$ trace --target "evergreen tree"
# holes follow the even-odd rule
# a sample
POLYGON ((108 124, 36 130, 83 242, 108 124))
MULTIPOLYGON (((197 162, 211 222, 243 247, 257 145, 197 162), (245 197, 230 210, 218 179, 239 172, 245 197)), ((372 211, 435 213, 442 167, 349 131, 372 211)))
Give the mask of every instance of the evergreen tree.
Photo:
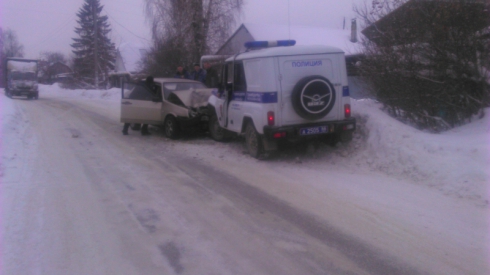
POLYGON ((79 26, 75 28, 75 32, 79 37, 73 38, 72 51, 75 55, 73 64, 75 76, 80 83, 84 86, 91 85, 87 83, 93 83, 96 88, 107 81, 108 77, 108 72, 114 68, 116 50, 114 45, 109 38, 108 35, 111 31, 107 16, 102 16, 100 12, 104 9, 99 0, 85 0, 85 2, 77 13, 79 26))

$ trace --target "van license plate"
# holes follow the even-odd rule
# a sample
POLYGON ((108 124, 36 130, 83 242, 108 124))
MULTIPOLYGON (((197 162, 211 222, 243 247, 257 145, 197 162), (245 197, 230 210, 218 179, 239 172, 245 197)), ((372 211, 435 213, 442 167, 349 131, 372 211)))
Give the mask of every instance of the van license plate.
POLYGON ((319 126, 319 127, 301 128, 300 131, 300 135, 304 136, 305 135, 311 135, 327 133, 329 132, 328 130, 328 126, 319 126))

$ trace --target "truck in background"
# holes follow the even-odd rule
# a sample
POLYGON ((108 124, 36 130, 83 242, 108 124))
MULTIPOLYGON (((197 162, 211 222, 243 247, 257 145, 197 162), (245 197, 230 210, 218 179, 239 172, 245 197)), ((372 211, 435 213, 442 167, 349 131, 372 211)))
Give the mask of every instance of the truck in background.
POLYGON ((38 60, 31 59, 15 58, 7 58, 4 69, 5 88, 5 92, 8 97, 17 96, 27 96, 28 99, 39 99, 38 80, 38 60))

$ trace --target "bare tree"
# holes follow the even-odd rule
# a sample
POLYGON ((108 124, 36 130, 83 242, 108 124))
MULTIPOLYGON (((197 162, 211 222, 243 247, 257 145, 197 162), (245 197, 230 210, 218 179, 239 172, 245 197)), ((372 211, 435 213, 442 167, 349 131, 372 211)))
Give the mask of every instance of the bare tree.
POLYGON ((366 4, 356 9, 357 13, 365 23, 364 33, 369 39, 362 41, 366 57, 360 66, 360 71, 372 88, 378 100, 383 102, 392 115, 422 128, 437 131, 450 128, 463 123, 474 115, 483 115, 484 108, 489 106, 490 92, 489 76, 490 44, 490 35, 488 5, 482 0, 447 0, 443 1, 411 0, 373 0, 370 5, 366 4))
POLYGON ((67 61, 65 56, 63 53, 59 52, 55 52, 45 51, 46 52, 41 52, 40 57, 41 60, 44 60, 49 63, 54 63, 59 62, 65 64, 66 64, 67 61))
POLYGON ((11 57, 23 57, 24 55, 23 49, 23 45, 19 42, 16 34, 13 30, 9 29, 3 30, 0 27, 0 75, 0 86, 3 87, 4 85, 4 67, 6 58, 11 57))
POLYGON ((9 29, 8 29, 1 31, 1 33, 2 49, 4 57, 23 57, 24 55, 24 48, 23 46, 18 40, 17 34, 13 30, 9 29))
POLYGON ((153 47, 149 53, 150 57, 146 67, 149 72, 160 74, 169 74, 173 72, 177 65, 189 65, 199 61, 202 55, 209 54, 217 50, 217 48, 223 44, 229 36, 243 5, 244 0, 145 0, 146 4, 146 13, 152 28, 153 47))

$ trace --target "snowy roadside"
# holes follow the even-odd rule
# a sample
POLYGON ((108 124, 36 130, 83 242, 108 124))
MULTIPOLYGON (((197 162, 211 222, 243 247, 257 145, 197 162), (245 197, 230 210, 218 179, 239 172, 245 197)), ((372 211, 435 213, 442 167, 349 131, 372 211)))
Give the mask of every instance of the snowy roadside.
MULTIPOLYGON (((17 189, 20 177, 28 168, 28 157, 26 153, 28 147, 32 145, 35 146, 35 139, 28 143, 26 139, 30 139, 28 123, 20 110, 16 108, 12 100, 11 100, 4 95, 4 89, 0 89, 0 176, 0 236, 5 236, 5 228, 11 226, 7 224, 7 220, 17 212, 12 208, 14 200, 19 198, 12 195, 12 189, 17 189)), ((0 267, 0 274, 4 267, 4 261, 9 255, 3 253, 7 248, 4 238, 0 238, 0 267)))
MULTIPOLYGON (((279 199, 336 227, 340 230, 390 254, 431 271, 430 274, 485 274, 474 270, 489 270, 486 262, 488 251, 488 170, 488 117, 443 134, 427 134, 400 123, 381 112, 377 103, 367 100, 353 101, 354 115, 358 118, 359 126, 353 142, 333 148, 320 143, 305 147, 289 148, 267 161, 258 161, 244 153, 243 139, 239 138, 227 143, 217 143, 204 135, 185 137, 174 141, 163 137, 158 129, 153 129, 154 136, 142 138, 136 131, 122 137, 119 121, 120 89, 98 91, 66 90, 54 86, 41 86, 40 101, 11 100, 1 97, 8 106, 2 109, 2 139, 14 148, 35 146, 36 133, 29 132, 42 120, 28 122, 25 113, 31 104, 44 111, 70 110, 75 108, 60 108, 60 106, 72 106, 85 110, 91 121, 103 120, 104 134, 89 137, 98 145, 104 140, 130 146, 120 148, 119 154, 128 154, 127 149, 140 151, 151 150, 153 157, 161 157, 166 161, 174 156, 183 160, 183 165, 192 167, 197 163, 207 167, 211 165, 225 174, 232 176, 279 199)), ((8 172, 4 180, 31 168, 21 152, 14 160, 4 149, 2 156, 8 172)), ((79 127, 86 136, 92 124, 81 124, 67 118, 65 122, 73 128, 79 127)), ((51 139, 49 130, 44 136, 51 139)), ((160 209, 155 205, 151 209, 160 209)), ((10 183, 10 188, 17 186, 10 183)))
MULTIPOLYGON (((334 165, 345 170, 355 172, 379 172, 398 179, 406 179, 416 184, 432 187, 447 195, 472 201, 479 206, 489 206, 490 168, 490 119, 488 115, 467 125, 439 134, 432 134, 417 130, 390 117, 380 109, 381 105, 371 100, 353 100, 353 113, 358 119, 358 128, 351 144, 339 144, 335 149, 320 143, 302 150, 287 150, 267 163, 272 164, 276 163, 291 168, 300 167, 321 173, 325 164, 334 165)), ((243 154, 243 146, 241 140, 222 144, 196 139, 174 142, 173 147, 201 156, 206 156, 219 159, 233 159, 237 161, 256 161, 243 154)), ((105 90, 65 90, 56 84, 52 86, 41 86, 41 94, 59 97, 75 98, 81 100, 95 101, 109 105, 114 109, 118 107, 120 98, 120 88, 105 90)), ((490 107, 485 113, 490 114, 490 107)))

